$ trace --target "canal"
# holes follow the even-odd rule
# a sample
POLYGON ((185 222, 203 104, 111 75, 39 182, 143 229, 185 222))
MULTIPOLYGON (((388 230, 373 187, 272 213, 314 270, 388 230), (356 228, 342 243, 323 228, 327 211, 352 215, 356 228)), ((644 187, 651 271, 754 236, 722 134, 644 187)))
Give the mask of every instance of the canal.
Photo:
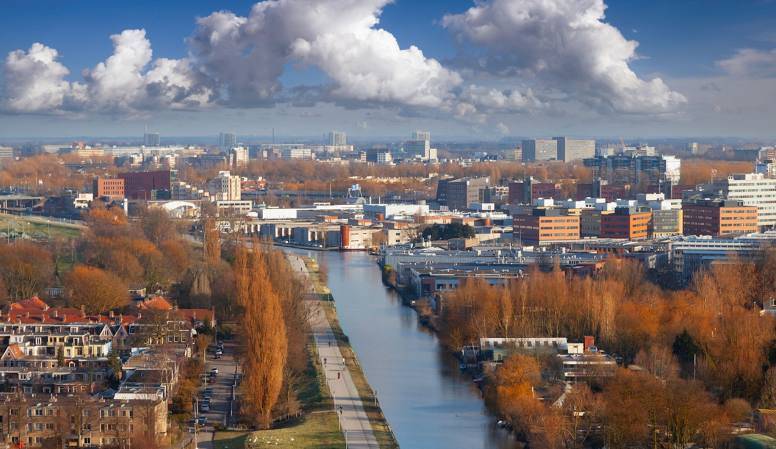
POLYGON ((459 372, 457 360, 441 348, 436 336, 418 323, 415 311, 402 305, 398 296, 382 284, 380 273, 374 257, 365 253, 311 252, 309 254, 328 268, 328 283, 336 302, 340 323, 356 352, 369 382, 378 395, 384 413, 392 427, 402 449, 513 449, 520 447, 507 432, 497 427, 494 418, 488 415, 478 390, 468 377, 459 372))

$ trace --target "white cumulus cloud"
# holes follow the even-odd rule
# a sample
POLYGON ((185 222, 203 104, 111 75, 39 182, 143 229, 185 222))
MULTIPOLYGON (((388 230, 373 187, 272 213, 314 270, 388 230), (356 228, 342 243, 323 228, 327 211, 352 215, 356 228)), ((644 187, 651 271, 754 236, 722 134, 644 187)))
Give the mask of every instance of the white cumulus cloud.
POLYGON ((189 40, 193 56, 213 85, 222 86, 226 102, 236 104, 270 99, 280 91, 279 77, 287 64, 304 64, 317 67, 328 77, 331 84, 329 94, 331 98, 344 101, 393 103, 412 106, 440 107, 453 97, 452 89, 462 82, 458 74, 442 66, 438 61, 424 56, 421 50, 413 46, 402 49, 391 32, 378 28, 379 17, 388 0, 321 0, 313 3, 303 0, 279 0, 256 3, 247 17, 240 17, 230 12, 217 12, 198 20, 197 30, 189 40))
POLYGON ((9 110, 24 112, 44 112, 60 108, 73 96, 73 86, 64 78, 70 73, 68 69, 58 61, 58 51, 39 43, 34 43, 28 51, 18 50, 9 53, 4 63, 4 93, 5 105, 9 110))
POLYGON ((563 92, 571 99, 578 100, 599 110, 632 113, 660 113, 673 111, 687 101, 683 95, 670 89, 660 78, 640 79, 628 64, 636 57, 637 42, 625 39, 618 29, 604 21, 605 3, 601 0, 482 0, 463 13, 444 16, 442 23, 462 41, 478 47, 485 54, 474 54, 475 67, 504 78, 513 77, 532 79, 543 88, 563 92))

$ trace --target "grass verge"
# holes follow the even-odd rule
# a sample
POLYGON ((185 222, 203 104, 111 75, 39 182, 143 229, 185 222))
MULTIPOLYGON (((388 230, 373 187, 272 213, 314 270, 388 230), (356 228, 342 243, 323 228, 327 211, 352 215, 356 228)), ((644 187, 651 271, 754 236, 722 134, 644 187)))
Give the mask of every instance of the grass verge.
POLYGON ((267 448, 300 449, 345 449, 345 440, 339 428, 338 417, 334 409, 333 401, 323 376, 323 370, 319 363, 315 345, 311 342, 307 345, 308 361, 307 368, 304 373, 303 387, 299 393, 299 399, 305 412, 301 419, 281 428, 252 432, 217 432, 214 439, 214 448, 219 449, 263 449, 267 448))
MULTIPOLYGON (((374 434, 381 449, 399 449, 398 444, 383 413, 376 396, 360 366, 357 357, 341 327, 336 312, 335 301, 321 301, 320 305, 323 309, 338 343, 339 348, 344 358, 350 374, 357 389, 374 434)), ((318 265, 314 260, 305 258, 305 262, 309 271, 314 290, 323 299, 326 294, 331 295, 330 291, 318 274, 318 265)))

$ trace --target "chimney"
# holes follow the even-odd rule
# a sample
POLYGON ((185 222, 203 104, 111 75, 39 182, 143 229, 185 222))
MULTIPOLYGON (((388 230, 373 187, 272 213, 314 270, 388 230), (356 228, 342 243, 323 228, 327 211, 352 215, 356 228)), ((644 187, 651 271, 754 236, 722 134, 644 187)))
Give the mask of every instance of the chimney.
POLYGON ((114 311, 112 310, 110 311, 109 312, 109 318, 113 318, 114 316, 114 311))
POLYGON ((86 316, 85 311, 85 306, 82 304, 80 307, 82 317, 85 317, 86 316))

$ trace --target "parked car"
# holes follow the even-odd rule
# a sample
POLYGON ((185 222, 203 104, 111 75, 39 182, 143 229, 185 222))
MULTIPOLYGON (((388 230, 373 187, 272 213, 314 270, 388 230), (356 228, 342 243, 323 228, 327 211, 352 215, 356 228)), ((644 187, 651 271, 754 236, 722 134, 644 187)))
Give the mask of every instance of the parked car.
POLYGON ((218 368, 212 368, 210 371, 210 375, 213 376, 219 375, 218 374, 218 368))
POLYGON ((200 405, 200 411, 205 412, 209 412, 210 410, 210 403, 208 402, 202 402, 200 405))

